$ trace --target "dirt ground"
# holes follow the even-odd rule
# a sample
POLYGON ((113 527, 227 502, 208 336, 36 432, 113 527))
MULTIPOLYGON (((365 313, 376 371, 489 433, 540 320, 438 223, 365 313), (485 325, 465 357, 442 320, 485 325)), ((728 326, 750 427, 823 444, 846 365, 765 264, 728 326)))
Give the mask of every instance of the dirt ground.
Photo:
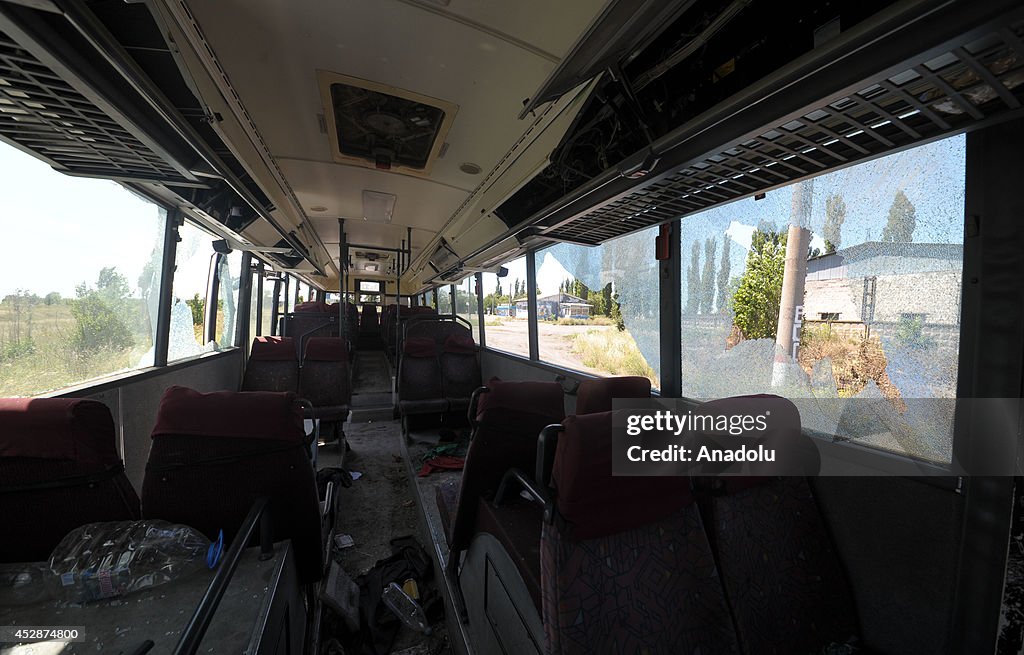
MULTIPOLYGON (((615 330, 615 326, 563 325, 538 321, 538 337, 541 360, 555 365, 598 375, 607 376, 611 373, 583 365, 581 356, 572 351, 573 336, 591 330, 598 331, 615 330)), ((512 319, 503 319, 503 325, 484 325, 485 336, 488 347, 525 356, 529 356, 528 326, 526 320, 512 319)))

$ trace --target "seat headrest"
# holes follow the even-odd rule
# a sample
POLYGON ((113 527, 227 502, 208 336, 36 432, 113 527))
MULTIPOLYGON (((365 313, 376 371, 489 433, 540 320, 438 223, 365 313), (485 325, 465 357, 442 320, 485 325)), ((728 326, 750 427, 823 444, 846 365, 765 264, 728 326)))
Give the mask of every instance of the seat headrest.
POLYGON ((609 411, 613 409, 611 401, 615 398, 649 398, 651 394, 651 383, 649 379, 639 376, 625 376, 582 380, 577 391, 576 414, 579 415, 609 411))
POLYGON ((694 501, 687 477, 632 477, 612 475, 613 442, 612 437, 614 412, 569 416, 563 421, 564 430, 558 441, 552 473, 552 482, 556 490, 557 509, 569 526, 569 537, 576 540, 590 539, 626 531, 660 520, 694 501))
MULTIPOLYGON (((694 433, 699 439, 705 436, 726 447, 736 447, 742 443, 751 447, 762 445, 784 455, 776 458, 781 461, 773 463, 749 463, 744 469, 754 476, 767 475, 794 475, 798 476, 815 475, 820 471, 820 454, 813 440, 802 433, 799 410, 789 399, 769 394, 758 394, 723 398, 704 402, 693 413, 711 415, 756 416, 768 414, 766 422, 766 430, 755 435, 747 434, 740 436, 706 431, 702 434, 694 433)), ((726 482, 718 485, 728 493, 746 488, 749 484, 732 476, 721 476, 726 482)), ((736 467, 722 465, 724 471, 736 467)), ((720 468, 713 466, 712 471, 720 468)))
POLYGON ((258 392, 238 392, 226 391, 203 393, 184 387, 173 386, 164 391, 151 437, 170 435, 185 435, 213 437, 253 438, 292 442, 304 442, 303 418, 302 411, 294 393, 258 392))
POLYGON ((546 417, 550 423, 560 423, 565 416, 564 405, 564 392, 562 386, 556 382, 524 381, 503 381, 497 378, 493 378, 486 383, 489 391, 480 395, 477 408, 477 421, 483 421, 486 412, 498 409, 504 409, 546 417))
POLYGON ((261 336, 254 339, 252 345, 250 356, 250 361, 296 361, 296 356, 295 348, 291 337, 269 336, 261 336))
POLYGON ((348 357, 345 340, 337 337, 311 337, 306 341, 305 352, 305 361, 347 361, 348 357))
POLYGON ((403 353, 409 357, 420 358, 427 358, 436 356, 437 352, 437 344, 433 339, 426 337, 407 337, 403 345, 403 353))
POLYGON ((472 338, 462 335, 457 335, 453 334, 448 336, 443 345, 443 351, 447 353, 460 354, 476 354, 478 347, 472 338))
POLYGON ((294 311, 296 313, 328 313, 330 310, 327 304, 319 301, 307 301, 295 306, 294 311))
POLYGON ((115 428, 110 411, 102 402, 88 399, 44 398, 0 398, 0 457, 19 457, 74 461, 92 465, 110 465, 119 462, 115 444, 115 428))

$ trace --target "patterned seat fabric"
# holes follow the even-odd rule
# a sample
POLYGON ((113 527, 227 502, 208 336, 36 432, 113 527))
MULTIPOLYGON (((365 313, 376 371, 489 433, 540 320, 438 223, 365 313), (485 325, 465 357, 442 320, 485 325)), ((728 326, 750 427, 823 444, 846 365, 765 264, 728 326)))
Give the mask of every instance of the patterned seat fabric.
POLYGON ((142 517, 155 518, 192 526, 214 540, 221 529, 230 543, 256 499, 265 496, 270 498, 269 512, 275 540, 291 538, 301 582, 313 582, 322 576, 322 548, 318 498, 314 470, 307 454, 301 407, 292 393, 245 392, 219 392, 204 394, 182 387, 169 387, 162 399, 152 437, 152 444, 142 491, 142 517))
MULTIPOLYGON (((694 485, 744 653, 818 652, 833 643, 842 644, 856 638, 859 631, 853 595, 806 477, 694 477, 694 485)), ((799 413, 791 401, 771 394, 725 398, 705 403, 701 409, 710 413, 757 414, 770 411, 769 429, 762 439, 786 450, 782 452, 799 467, 818 468, 817 450, 807 437, 802 435, 799 413)))
POLYGON ((253 341, 242 384, 241 391, 296 392, 298 388, 299 369, 298 358, 292 338, 288 337, 257 337, 253 341))
POLYGON ((99 401, 84 399, 17 399, 0 399, 0 515, 5 533, 12 537, 0 540, 0 562, 26 562, 47 560, 53 549, 69 531, 86 523, 137 519, 140 513, 138 496, 125 475, 122 463, 117 453, 115 428, 109 409, 99 401))
POLYGON ((604 653, 736 653, 736 637, 700 514, 685 478, 612 477, 612 412, 567 417, 558 443, 552 477, 555 488, 558 517, 553 524, 543 523, 541 542, 541 575, 543 616, 547 654, 604 653))
POLYGON ((578 387, 575 414, 580 415, 609 411, 613 409, 612 400, 616 398, 649 398, 651 394, 651 384, 648 378, 637 376, 618 377, 587 379, 582 381, 578 387))
POLYGON ((858 633, 857 616, 851 590, 806 479, 801 477, 758 478, 718 485, 702 500, 709 533, 718 559, 719 570, 734 617, 743 653, 804 653, 819 652, 830 644, 856 641, 858 633))

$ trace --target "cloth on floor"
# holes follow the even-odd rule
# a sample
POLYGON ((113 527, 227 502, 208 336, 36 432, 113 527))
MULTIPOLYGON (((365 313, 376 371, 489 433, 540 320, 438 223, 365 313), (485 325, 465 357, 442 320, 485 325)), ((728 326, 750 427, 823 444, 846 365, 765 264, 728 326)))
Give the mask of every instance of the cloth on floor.
POLYGON ((426 477, 434 472, 444 470, 461 470, 464 468, 465 458, 461 457, 445 455, 441 455, 432 458, 426 461, 418 474, 418 477, 426 477))
POLYGON ((445 443, 434 447, 427 451, 421 458, 423 462, 440 456, 447 456, 464 457, 468 448, 468 442, 457 442, 453 443, 445 443))
POLYGON ((383 589, 392 582, 402 585, 407 578, 416 580, 419 593, 419 603, 431 624, 442 619, 444 612, 442 599, 432 582, 433 568, 428 555, 414 537, 408 536, 391 540, 392 555, 377 562, 372 569, 357 579, 360 589, 360 614, 362 638, 362 652, 366 655, 382 655, 389 653, 401 625, 400 621, 384 604, 381 599, 383 589))

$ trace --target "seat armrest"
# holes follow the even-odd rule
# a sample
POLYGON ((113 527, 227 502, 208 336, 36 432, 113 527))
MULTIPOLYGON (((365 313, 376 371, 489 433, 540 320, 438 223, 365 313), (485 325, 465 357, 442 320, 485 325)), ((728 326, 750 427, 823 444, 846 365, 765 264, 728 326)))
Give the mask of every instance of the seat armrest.
POLYGON ((550 487, 550 481, 559 434, 564 430, 562 424, 553 424, 545 427, 538 435, 535 474, 534 479, 540 486, 546 489, 550 487))
POLYGON ((527 492, 531 500, 541 505, 544 510, 544 521, 552 523, 554 515, 554 503, 550 492, 539 485, 521 469, 514 468, 506 471, 498 488, 494 501, 495 507, 499 507, 504 501, 511 487, 516 485, 527 492))

